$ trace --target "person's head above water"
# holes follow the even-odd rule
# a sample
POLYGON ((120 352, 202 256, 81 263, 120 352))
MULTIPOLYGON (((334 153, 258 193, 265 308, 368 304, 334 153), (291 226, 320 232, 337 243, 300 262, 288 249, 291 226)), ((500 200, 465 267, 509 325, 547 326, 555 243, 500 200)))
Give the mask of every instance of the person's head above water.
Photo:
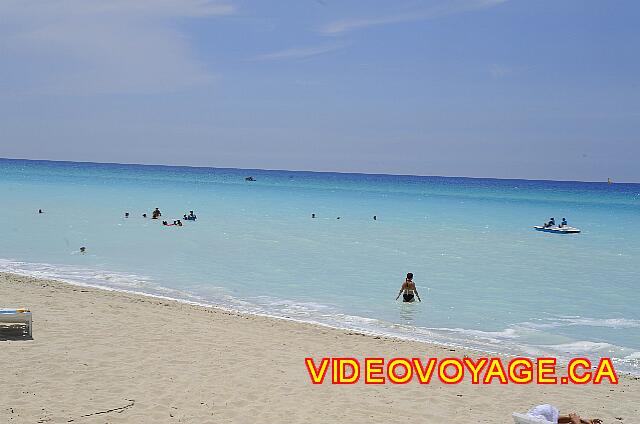
POLYGON ((407 273, 406 279, 410 281, 413 279, 413 273, 407 273))

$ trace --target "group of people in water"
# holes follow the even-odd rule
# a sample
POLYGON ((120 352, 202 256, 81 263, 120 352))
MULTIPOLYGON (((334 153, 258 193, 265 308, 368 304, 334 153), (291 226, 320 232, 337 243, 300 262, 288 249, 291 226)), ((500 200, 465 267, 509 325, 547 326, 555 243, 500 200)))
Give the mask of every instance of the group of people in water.
POLYGON ((198 218, 197 217, 194 213, 194 211, 190 211, 188 215, 186 214, 183 215, 183 219, 185 220, 189 220, 194 221, 198 218))
MULTIPOLYGON (((545 228, 549 228, 554 227, 556 226, 555 218, 553 217, 551 217, 549 221, 543 224, 544 229, 545 228)), ((562 228, 569 225, 568 224, 566 218, 563 217, 561 222, 558 226, 560 228, 562 228)))
MULTIPOLYGON (((192 209, 188 214, 183 214, 183 220, 188 221, 196 221, 197 217, 192 209)), ((182 220, 178 219, 172 221, 174 222, 170 224, 167 220, 161 222, 163 226, 183 226, 182 220)), ((152 213, 152 219, 157 219, 162 216, 160 209, 156 207, 152 213)), ((125 211, 125 218, 130 218, 130 213, 125 211)), ((143 213, 142 216, 143 218, 147 218, 147 213, 143 213)))

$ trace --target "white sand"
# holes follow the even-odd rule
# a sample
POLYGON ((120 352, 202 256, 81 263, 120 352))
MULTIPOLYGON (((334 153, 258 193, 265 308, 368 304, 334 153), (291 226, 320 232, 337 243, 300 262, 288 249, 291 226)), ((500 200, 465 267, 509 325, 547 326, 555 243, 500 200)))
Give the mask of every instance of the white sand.
POLYGON ((499 385, 473 386, 467 382, 451 386, 434 381, 429 385, 346 385, 311 385, 304 364, 304 357, 340 356, 417 357, 480 356, 475 352, 365 335, 281 320, 236 314, 147 297, 111 292, 0 273, 0 307, 26 307, 32 310, 34 318, 33 340, 20 339, 4 329, 0 334, 0 363, 2 367, 0 394, 0 423, 222 423, 366 423, 510 423, 512 411, 524 411, 537 403, 552 403, 565 412, 576 410, 584 416, 599 416, 607 423, 640 424, 640 379, 621 375, 620 385, 579 386, 499 385))

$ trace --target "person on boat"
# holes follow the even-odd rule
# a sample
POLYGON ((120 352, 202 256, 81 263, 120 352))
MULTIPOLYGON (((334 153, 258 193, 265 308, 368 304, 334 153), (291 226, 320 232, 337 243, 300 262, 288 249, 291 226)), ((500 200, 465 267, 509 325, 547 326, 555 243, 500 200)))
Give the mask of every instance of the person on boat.
POLYGON ((179 226, 183 226, 183 224, 181 220, 177 220, 177 225, 179 226))
POLYGON ((527 416, 533 418, 540 420, 545 420, 552 423, 565 424, 601 424, 602 420, 597 418, 589 419, 581 418, 578 414, 574 412, 567 415, 560 415, 558 409, 552 405, 548 404, 539 405, 532 408, 527 412, 527 416))
POLYGON ((407 273, 406 279, 403 283, 396 299, 397 301, 402 294, 403 298, 403 302, 414 302, 414 295, 421 303, 421 300, 415 285, 413 281, 413 273, 407 273))
POLYGON ((196 220, 197 218, 197 217, 194 213, 194 211, 190 211, 189 215, 189 219, 192 220, 196 220))
POLYGON ((166 221, 162 221, 162 225, 167 226, 168 224, 168 222, 166 221))
POLYGON ((550 218, 549 222, 544 224, 543 227, 546 228, 552 227, 556 225, 555 220, 555 218, 551 217, 553 218, 550 218))
POLYGON ((161 212, 160 212, 159 208, 156 207, 152 214, 152 219, 158 219, 158 217, 162 216, 161 212))
POLYGON ((189 219, 186 214, 183 214, 183 219, 185 220, 189 220, 189 219))
POLYGON ((568 225, 566 218, 562 218, 562 223, 561 221, 560 227, 563 227, 568 225))

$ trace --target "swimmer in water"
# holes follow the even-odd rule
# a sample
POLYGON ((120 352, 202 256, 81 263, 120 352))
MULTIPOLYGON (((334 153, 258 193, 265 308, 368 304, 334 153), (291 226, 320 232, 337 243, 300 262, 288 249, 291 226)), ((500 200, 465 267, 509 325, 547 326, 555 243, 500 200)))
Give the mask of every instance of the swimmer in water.
POLYGON ((41 214, 43 213, 43 210, 41 209, 39 209, 38 213, 41 214))
POLYGON ((85 252, 86 254, 86 246, 85 248, 84 246, 80 248, 80 252, 84 254, 85 252))
POLYGON ((125 218, 129 218, 129 212, 126 212, 125 214, 125 218))
POLYGON ((316 218, 316 214, 314 213, 312 213, 311 218, 316 218))
POLYGON ((396 298, 397 301, 401 294, 403 297, 403 302, 414 302, 414 294, 421 303, 421 300, 415 285, 413 281, 413 273, 408 273, 405 280, 402 285, 397 297, 396 298))

